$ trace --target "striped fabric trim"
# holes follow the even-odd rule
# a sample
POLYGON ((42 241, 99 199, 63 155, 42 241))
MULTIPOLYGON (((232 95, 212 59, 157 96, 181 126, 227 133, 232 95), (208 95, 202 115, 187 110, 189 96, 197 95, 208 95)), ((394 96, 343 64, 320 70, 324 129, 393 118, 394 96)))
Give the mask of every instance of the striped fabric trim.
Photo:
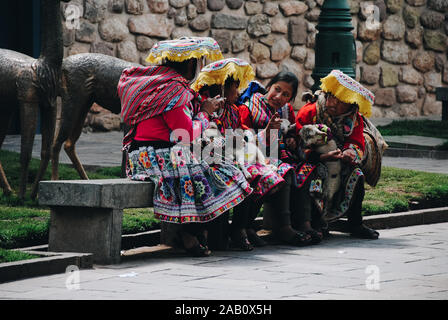
POLYGON ((200 99, 198 94, 189 88, 188 81, 172 69, 164 66, 150 66, 148 67, 133 67, 125 69, 120 78, 117 88, 118 97, 120 97, 122 109, 121 114, 122 120, 132 128, 124 139, 123 143, 126 147, 130 142, 134 127, 137 123, 178 107, 188 105, 194 108, 193 113, 197 113, 199 104, 194 103, 195 98, 200 99))

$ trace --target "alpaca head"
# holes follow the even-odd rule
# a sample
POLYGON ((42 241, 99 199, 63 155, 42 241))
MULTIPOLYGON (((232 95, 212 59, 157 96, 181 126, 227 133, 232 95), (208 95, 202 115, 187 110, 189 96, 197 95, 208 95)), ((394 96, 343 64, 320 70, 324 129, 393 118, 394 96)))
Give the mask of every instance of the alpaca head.
POLYGON ((285 119, 281 119, 280 132, 285 135, 288 130, 290 126, 290 124, 289 120, 285 119))
POLYGON ((325 145, 332 137, 330 128, 325 125, 319 124, 313 124, 311 125, 307 125, 303 126, 299 133, 306 146, 317 145, 325 145))

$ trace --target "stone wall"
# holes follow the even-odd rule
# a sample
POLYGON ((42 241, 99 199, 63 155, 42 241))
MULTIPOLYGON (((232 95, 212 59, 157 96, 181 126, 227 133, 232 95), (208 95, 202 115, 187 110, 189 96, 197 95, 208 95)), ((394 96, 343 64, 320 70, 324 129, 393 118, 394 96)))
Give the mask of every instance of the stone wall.
MULTIPOLYGON (((324 0, 295 1, 291 0, 94 0, 73 0, 69 3, 62 5, 64 20, 64 56, 84 52, 98 52, 118 57, 122 59, 143 64, 149 50, 155 42, 185 35, 210 36, 216 39, 220 45, 225 57, 239 57, 252 63, 259 81, 265 83, 280 70, 287 69, 295 73, 300 78, 300 88, 295 104, 297 110, 302 104, 300 96, 314 84, 311 75, 314 65, 315 28, 324 0), (79 7, 79 24, 73 29, 75 15, 73 6, 79 7)), ((357 78, 377 95, 372 117, 408 117, 441 113, 441 103, 435 100, 435 87, 448 84, 447 41, 448 29, 448 0, 389 0, 371 1, 349 0, 357 48, 357 78), (374 3, 379 10, 379 22, 373 30, 368 24, 371 17, 367 5, 374 3)))

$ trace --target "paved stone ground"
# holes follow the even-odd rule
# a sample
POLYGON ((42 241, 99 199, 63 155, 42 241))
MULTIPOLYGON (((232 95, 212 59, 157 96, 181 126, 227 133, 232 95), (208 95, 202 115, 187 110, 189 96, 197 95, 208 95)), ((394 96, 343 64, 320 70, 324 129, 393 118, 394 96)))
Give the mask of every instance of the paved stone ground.
MULTIPOLYGON (((76 145, 77 154, 84 165, 101 166, 121 166, 121 145, 123 136, 122 132, 116 132, 104 133, 83 133, 76 145)), ((442 159, 401 157, 383 157, 383 165, 407 169, 411 169, 430 172, 448 174, 448 159, 442 159)), ((20 152, 20 135, 7 135, 1 149, 6 150, 20 152)), ((41 135, 36 135, 33 151, 33 157, 40 159, 41 135)), ((60 157, 60 163, 71 164, 71 162, 64 150, 61 150, 60 157)))
MULTIPOLYGON (((241 300, 360 299, 448 299, 448 223, 382 230, 380 239, 375 241, 353 239, 344 234, 334 233, 331 238, 317 246, 302 248, 279 245, 260 248, 248 253, 234 251, 216 252, 209 258, 191 258, 179 253, 165 252, 147 259, 144 248, 140 248, 134 259, 127 258, 120 265, 98 266, 88 270, 81 270, 79 274, 61 274, 0 284, 0 299, 84 299, 88 300, 107 299, 149 299, 172 300, 196 299, 219 300, 241 300), (80 279, 74 282, 67 282, 71 279, 80 279)), ((76 146, 81 161, 86 165, 103 166, 118 166, 121 162, 121 132, 82 134, 76 146)), ((448 160, 385 157, 382 165, 448 174, 448 160)), ((7 136, 1 149, 16 151, 20 148, 20 136, 7 136)), ((40 135, 36 135, 33 157, 40 158, 40 135)), ((71 163, 62 150, 60 163, 71 163)))
POLYGON ((448 223, 437 224, 382 230, 380 240, 358 240, 341 233, 333 233, 330 239, 316 246, 299 248, 283 245, 272 245, 249 252, 228 251, 218 252, 207 258, 191 258, 179 253, 166 252, 151 258, 140 253, 139 258, 125 261, 118 265, 104 266, 95 265, 93 269, 82 270, 77 274, 60 274, 0 284, 0 299, 83 299, 87 300, 106 299, 182 300, 186 299, 203 300, 266 300, 335 299, 339 300, 354 299, 408 300, 419 299, 448 299, 448 223))

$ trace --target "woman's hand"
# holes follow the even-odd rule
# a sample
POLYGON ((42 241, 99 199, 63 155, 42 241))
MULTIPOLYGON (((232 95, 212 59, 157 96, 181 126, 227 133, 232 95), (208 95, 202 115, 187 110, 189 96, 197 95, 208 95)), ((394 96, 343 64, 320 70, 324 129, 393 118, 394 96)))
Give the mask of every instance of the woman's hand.
POLYGON ((296 139, 292 137, 288 137, 290 138, 287 138, 285 142, 288 149, 291 150, 296 150, 297 148, 297 146, 296 139))
POLYGON ((342 152, 342 161, 346 162, 347 163, 353 163, 356 158, 356 155, 354 150, 350 149, 347 149, 342 152))
POLYGON ((281 126, 282 120, 277 112, 271 118, 268 123, 266 127, 266 130, 279 130, 281 126))
POLYGON ((323 154, 320 155, 320 160, 323 161, 334 161, 342 159, 343 155, 343 154, 340 149, 336 149, 338 150, 331 151, 327 153, 323 154))
POLYGON ((271 130, 279 130, 281 126, 282 121, 278 113, 276 112, 271 118, 268 123, 265 129, 267 142, 268 141, 270 141, 270 134, 271 130))
POLYGON ((215 111, 216 113, 219 109, 224 107, 225 99, 218 95, 212 98, 208 98, 204 101, 200 110, 206 112, 210 117, 215 111))

